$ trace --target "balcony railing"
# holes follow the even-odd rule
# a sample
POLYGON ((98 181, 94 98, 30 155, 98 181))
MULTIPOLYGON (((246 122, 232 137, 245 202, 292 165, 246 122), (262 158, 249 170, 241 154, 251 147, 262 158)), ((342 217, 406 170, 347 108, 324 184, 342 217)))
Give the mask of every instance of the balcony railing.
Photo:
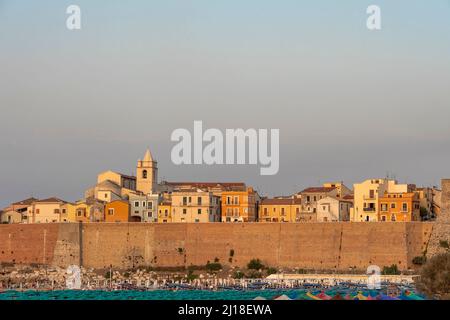
POLYGON ((368 212, 375 212, 376 210, 376 208, 363 208, 363 211, 368 212))

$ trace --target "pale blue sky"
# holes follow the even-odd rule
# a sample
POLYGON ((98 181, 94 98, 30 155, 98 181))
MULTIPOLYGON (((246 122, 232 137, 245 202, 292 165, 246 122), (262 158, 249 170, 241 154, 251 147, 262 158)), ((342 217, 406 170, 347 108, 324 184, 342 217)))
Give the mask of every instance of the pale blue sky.
POLYGON ((144 1, 0 1, 0 101, 1 115, 0 138, 0 206, 33 195, 38 197, 57 196, 72 201, 82 197, 84 189, 93 184, 97 173, 107 168, 133 174, 136 161, 149 146, 159 163, 159 176, 168 180, 201 180, 244 181, 268 195, 286 194, 329 180, 344 180, 348 184, 390 172, 401 181, 426 185, 438 184, 441 177, 450 177, 450 0, 416 1, 216 1, 212 0, 144 1), (170 161, 170 133, 177 128, 192 128, 193 120, 203 120, 205 127, 225 128, 280 128, 280 170, 277 176, 261 177, 257 166, 174 166, 170 161), (380 5, 382 12, 382 31, 367 31, 365 10, 370 3, 380 5), (82 31, 67 31, 65 8, 71 4, 78 4, 82 11, 82 31))

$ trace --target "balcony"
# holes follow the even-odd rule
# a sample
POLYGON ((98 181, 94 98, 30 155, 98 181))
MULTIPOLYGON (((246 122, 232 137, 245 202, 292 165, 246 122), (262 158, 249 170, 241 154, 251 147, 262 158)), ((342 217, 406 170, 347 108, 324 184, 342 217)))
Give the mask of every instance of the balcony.
POLYGON ((363 211, 366 212, 375 212, 376 210, 376 208, 363 208, 363 211))

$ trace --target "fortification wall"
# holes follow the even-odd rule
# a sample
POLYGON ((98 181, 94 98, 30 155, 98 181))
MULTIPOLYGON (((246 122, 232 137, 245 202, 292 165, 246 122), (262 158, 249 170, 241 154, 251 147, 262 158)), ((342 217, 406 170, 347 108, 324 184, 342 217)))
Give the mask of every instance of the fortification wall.
POLYGON ((435 255, 446 252, 448 250, 442 246, 441 243, 442 242, 450 243, 450 179, 442 179, 441 184, 442 189, 441 202, 441 211, 439 215, 438 215, 434 224, 432 233, 427 250, 427 259, 435 255))
POLYGON ((363 270, 373 263, 381 267, 396 264, 401 269, 412 268, 412 258, 422 255, 431 233, 432 224, 415 222, 405 223, 366 223, 239 223, 233 224, 217 223, 195 224, 95 223, 79 225, 74 224, 0 225, 0 262, 52 264, 64 267, 73 264, 81 264, 87 267, 100 268, 116 267, 125 269, 138 266, 172 267, 177 266, 203 265, 217 257, 222 265, 245 266, 252 258, 259 258, 267 265, 275 267, 291 267, 328 270, 332 269, 348 271, 351 267, 363 270))

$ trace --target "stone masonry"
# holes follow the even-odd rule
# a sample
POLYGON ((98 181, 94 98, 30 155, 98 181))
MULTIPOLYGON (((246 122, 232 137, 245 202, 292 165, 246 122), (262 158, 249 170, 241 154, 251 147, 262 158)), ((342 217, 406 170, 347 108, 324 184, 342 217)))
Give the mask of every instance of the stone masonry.
POLYGON ((441 186, 442 187, 441 212, 436 219, 435 224, 434 222, 431 237, 428 245, 427 252, 427 258, 430 258, 435 255, 448 251, 448 249, 444 248, 445 244, 450 242, 450 179, 442 179, 441 186))

